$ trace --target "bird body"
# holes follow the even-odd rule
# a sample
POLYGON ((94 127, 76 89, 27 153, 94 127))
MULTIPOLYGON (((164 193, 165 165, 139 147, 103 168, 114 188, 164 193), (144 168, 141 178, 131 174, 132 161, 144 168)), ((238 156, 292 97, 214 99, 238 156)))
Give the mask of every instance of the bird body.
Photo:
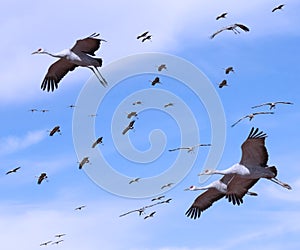
POLYGON ((175 105, 172 103, 168 103, 164 105, 164 108, 170 107, 175 105))
POLYGON ((229 74, 231 72, 235 73, 234 72, 234 68, 231 66, 227 67, 225 70, 225 74, 229 74))
POLYGON ((81 206, 77 207, 73 210, 81 210, 87 206, 83 205, 81 206))
POLYGON ((52 245, 62 243, 60 242, 65 241, 63 239, 61 240, 57 240, 59 241, 52 242, 52 245))
POLYGON ((100 138, 97 138, 95 142, 92 144, 92 148, 95 148, 98 144, 102 144, 103 140, 103 137, 98 137, 100 138))
POLYGON ((65 236, 67 234, 58 234, 54 236, 57 238, 59 238, 65 236))
POLYGON ((272 12, 275 12, 277 10, 281 10, 285 5, 286 4, 281 4, 272 9, 272 12))
POLYGON ((162 64, 157 67, 157 68, 160 73, 162 70, 167 70, 167 68, 166 64, 162 64))
POLYGON ((13 173, 15 173, 22 167, 17 167, 13 169, 6 172, 6 175, 13 173))
POLYGON ((52 242, 53 241, 46 241, 48 242, 41 243, 40 246, 46 246, 52 242))
POLYGON ((230 86, 227 84, 227 80, 225 79, 223 80, 221 80, 223 81, 218 84, 219 88, 223 88, 225 86, 230 86))
POLYGON ((50 131, 49 136, 52 136, 56 133, 60 133, 61 132, 60 127, 61 126, 56 126, 50 131))
POLYGON ((216 17, 216 20, 218 20, 222 18, 226 18, 226 15, 229 13, 225 12, 221 14, 216 17))
POLYGON ((148 215, 143 218, 146 219, 152 217, 153 217, 156 212, 154 212, 156 211, 152 212, 148 215))
POLYGON ((147 40, 151 41, 152 35, 148 35, 142 39, 142 42, 145 42, 147 40))
POLYGON ((99 49, 101 41, 105 41, 106 40, 97 38, 98 34, 94 33, 91 35, 83 39, 77 40, 74 46, 70 49, 65 49, 57 53, 51 53, 42 49, 41 48, 31 54, 46 54, 59 59, 49 67, 48 71, 41 85, 41 90, 53 91, 57 88, 60 81, 69 71, 73 71, 78 66, 90 68, 103 86, 107 86, 107 83, 97 68, 102 66, 102 58, 91 57, 95 55, 94 52, 99 49))
POLYGON ((137 117, 137 115, 138 115, 136 111, 133 111, 127 114, 127 118, 130 119, 133 117, 137 117))
POLYGON ((137 177, 139 178, 135 178, 129 181, 129 184, 131 184, 135 182, 137 182, 142 178, 137 177))
POLYGON ((79 164, 79 169, 83 169, 82 168, 85 164, 90 162, 89 159, 89 157, 84 157, 79 164))
POLYGON ((37 184, 41 184, 43 180, 47 179, 48 177, 46 173, 41 173, 41 174, 38 178, 37 184))
POLYGON ((130 122, 126 128, 122 131, 123 136, 124 135, 130 130, 134 129, 134 126, 135 120, 134 120, 130 121, 130 122))
POLYGON ((160 79, 159 77, 155 77, 155 79, 151 81, 150 81, 152 86, 154 86, 159 83, 161 84, 160 79))

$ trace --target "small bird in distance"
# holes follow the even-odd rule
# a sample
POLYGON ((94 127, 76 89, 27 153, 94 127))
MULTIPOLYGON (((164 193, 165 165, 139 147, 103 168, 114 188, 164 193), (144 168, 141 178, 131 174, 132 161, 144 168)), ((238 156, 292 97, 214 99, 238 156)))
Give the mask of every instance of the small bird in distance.
POLYGON ((17 167, 13 169, 6 172, 6 175, 13 173, 15 173, 22 167, 17 167))

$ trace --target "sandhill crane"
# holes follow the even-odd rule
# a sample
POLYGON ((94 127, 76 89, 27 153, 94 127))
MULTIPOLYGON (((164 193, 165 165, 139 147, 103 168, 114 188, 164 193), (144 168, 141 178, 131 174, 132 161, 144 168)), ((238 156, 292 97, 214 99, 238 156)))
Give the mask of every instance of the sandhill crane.
POLYGON ((226 15, 229 13, 225 12, 221 14, 216 17, 216 20, 218 20, 222 18, 226 18, 226 15))
POLYGON ((136 101, 131 104, 133 105, 141 105, 143 103, 140 101, 136 101))
POLYGON ((129 184, 131 184, 135 182, 137 182, 142 178, 137 177, 139 178, 135 178, 129 181, 129 184))
POLYGON ((33 112, 37 112, 39 110, 34 108, 29 110, 27 111, 29 111, 33 113, 33 112))
POLYGON ((146 37, 149 32, 150 31, 147 31, 143 33, 142 34, 137 36, 137 40, 138 39, 145 37, 146 37))
POLYGON ((77 207, 73 210, 77 211, 76 210, 78 211, 81 210, 87 206, 83 205, 81 206, 77 207))
POLYGON ((41 243, 40 246, 46 246, 52 242, 53 241, 46 241, 48 242, 41 243))
POLYGON ((277 10, 282 10, 282 9, 285 5, 286 4, 281 4, 272 9, 272 12, 275 12, 277 10))
POLYGON ((43 113, 49 112, 49 110, 47 109, 43 109, 39 111, 43 113))
POLYGON ((241 32, 236 28, 239 28, 246 32, 248 32, 251 30, 248 27, 242 24, 234 23, 236 24, 234 24, 224 27, 221 29, 212 34, 210 37, 212 39, 218 34, 226 30, 231 31, 233 31, 235 35, 236 34, 238 34, 241 32))
POLYGON ((56 126, 50 131, 49 136, 53 136, 56 132, 57 133, 61 134, 60 126, 56 126))
POLYGON ((162 64, 157 67, 157 68, 160 73, 162 70, 167 70, 167 68, 166 64, 162 64))
POLYGON ((156 212, 157 211, 154 211, 152 212, 148 215, 145 216, 144 219, 149 219, 147 218, 153 217, 156 212))
POLYGON ((70 109, 71 107, 71 109, 76 107, 76 106, 72 104, 68 106, 70 109))
POLYGON ((22 167, 17 167, 13 169, 6 172, 6 175, 13 173, 15 173, 22 167))
POLYGON ((133 112, 127 113, 127 118, 130 119, 133 117, 137 117, 138 115, 136 111, 131 111, 133 112))
POLYGON ((165 203, 171 203, 169 202, 173 199, 171 198, 169 198, 169 199, 161 201, 160 203, 162 204, 165 203))
POLYGON ((122 131, 123 136, 124 135, 130 130, 134 129, 134 126, 135 120, 131 120, 133 121, 130 121, 129 125, 122 131))
POLYGON ((170 187, 175 184, 171 182, 171 183, 164 184, 161 188, 162 189, 170 187))
POLYGON ((152 35, 148 35, 142 39, 142 42, 145 42, 147 40, 152 41, 151 38, 152 40, 152 35))
POLYGON ((59 240, 54 242, 53 241, 51 245, 58 244, 64 241, 62 238, 61 240, 59 240))
POLYGON ((90 157, 84 157, 79 163, 79 169, 83 169, 82 168, 86 163, 90 163, 89 158, 90 157))
POLYGON ((161 84, 160 79, 159 77, 155 77, 155 79, 151 81, 152 80, 148 80, 150 81, 152 86, 154 86, 159 83, 160 84, 161 84))
POLYGON ((225 79, 223 80, 221 80, 223 81, 218 84, 219 88, 223 88, 225 86, 230 86, 227 84, 227 80, 225 79))
POLYGON ((275 109, 277 104, 287 104, 291 105, 294 103, 290 102, 278 101, 276 102, 269 102, 258 105, 252 107, 250 108, 255 108, 263 106, 269 106, 270 111, 271 109, 275 109))
POLYGON ((174 103, 168 103, 164 105, 164 109, 165 108, 169 107, 174 106, 174 103))
POLYGON ((139 216, 142 216, 140 215, 145 214, 145 210, 148 208, 158 205, 162 204, 161 200, 160 202, 159 202, 152 204, 144 206, 144 207, 132 210, 129 211, 123 214, 119 215, 119 217, 122 217, 129 214, 136 212, 138 212, 139 216))
POLYGON ((95 148, 98 144, 102 144, 103 142, 103 137, 99 137, 99 139, 98 137, 94 143, 93 141, 92 148, 95 148))
POLYGON ((244 202, 242 199, 245 194, 253 195, 256 196, 257 194, 253 192, 248 192, 248 189, 255 184, 254 182, 251 186, 247 181, 241 184, 244 184, 239 186, 236 184, 240 184, 239 180, 242 178, 236 177, 231 174, 229 174, 224 176, 219 180, 213 182, 206 186, 202 187, 191 186, 184 191, 191 190, 189 191, 206 190, 206 191, 198 196, 194 201, 190 208, 186 211, 186 215, 191 218, 196 219, 200 217, 202 212, 209 208, 213 203, 226 196, 228 197, 229 201, 239 205, 244 202), (239 190, 246 192, 240 195, 239 190))
POLYGON ((254 118, 254 116, 262 114, 274 114, 274 112, 255 112, 244 116, 238 120, 238 121, 231 125, 231 127, 233 127, 237 124, 244 119, 249 118, 249 122, 250 121, 254 118))
POLYGON ((150 200, 152 201, 160 200, 166 197, 163 195, 161 196, 156 197, 152 199, 150 200))
POLYGON ((103 39, 97 38, 100 34, 94 33, 91 35, 83 39, 77 40, 74 46, 70 49, 66 49, 60 52, 56 53, 51 53, 41 48, 31 54, 46 54, 59 59, 49 67, 48 71, 41 85, 41 90, 53 91, 58 88, 58 84, 63 77, 70 71, 72 71, 78 66, 90 68, 103 86, 107 86, 107 83, 97 68, 102 66, 102 59, 93 57, 91 56, 95 56, 94 52, 98 50, 102 41, 106 41, 103 39))
POLYGON ((225 74, 229 74, 231 72, 235 73, 233 72, 235 72, 233 67, 231 66, 227 67, 225 70, 225 74))
POLYGON ((59 238, 65 236, 67 234, 58 234, 54 236, 57 238, 59 238))
POLYGON ((48 177, 46 173, 41 173, 39 177, 38 178, 37 184, 41 184, 44 179, 45 181, 48 177))
POLYGON ((178 150, 187 150, 188 153, 190 153, 194 151, 196 149, 194 148, 205 146, 211 146, 211 144, 198 144, 193 146, 187 147, 177 147, 179 148, 170 149, 167 151, 172 152, 178 150))
POLYGON ((241 177, 245 180, 252 181, 253 186, 260 178, 265 178, 272 181, 277 184, 285 188, 290 190, 291 186, 281 181, 276 178, 277 174, 277 170, 275 166, 271 166, 267 165, 268 158, 268 154, 267 149, 265 145, 265 140, 267 136, 264 132, 261 131, 257 128, 252 127, 248 137, 241 146, 242 150, 242 156, 240 162, 225 170, 205 170, 201 175, 206 175, 219 174, 224 175, 233 174, 241 177))

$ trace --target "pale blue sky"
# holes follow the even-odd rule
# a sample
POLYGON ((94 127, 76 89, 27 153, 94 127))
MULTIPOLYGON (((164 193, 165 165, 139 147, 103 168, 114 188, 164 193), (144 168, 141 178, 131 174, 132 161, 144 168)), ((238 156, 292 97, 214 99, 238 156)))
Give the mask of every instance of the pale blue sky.
MULTIPOLYGON (((55 234, 66 233, 65 241, 58 245, 46 246, 52 248, 80 250, 113 249, 175 250, 258 249, 299 249, 299 219, 300 176, 298 164, 299 154, 298 142, 300 121, 299 98, 300 67, 298 60, 300 56, 299 0, 287 0, 282 11, 271 13, 272 8, 282 3, 274 0, 258 1, 194 1, 190 0, 176 3, 172 1, 94 1, 78 3, 54 0, 46 3, 35 1, 2 3, 1 13, 1 58, 5 59, 0 70, 0 112, 2 119, 0 137, 0 220, 2 224, 0 230, 2 248, 6 250, 20 249, 27 250, 40 249, 39 243, 54 239, 55 234), (222 199, 202 214, 201 218, 194 221, 183 215, 199 193, 182 191, 191 185, 206 185, 219 177, 213 177, 204 183, 199 183, 197 175, 203 168, 209 148, 201 148, 198 155, 185 154, 185 158, 196 157, 195 163, 186 177, 163 195, 173 199, 170 204, 164 204, 148 209, 147 213, 156 211, 155 217, 145 220, 134 213, 120 218, 119 214, 151 204, 150 198, 132 199, 118 196, 104 190, 91 181, 84 171, 79 171, 72 135, 73 110, 68 105, 75 104, 81 90, 92 75, 88 69, 77 69, 64 78, 55 92, 49 93, 40 90, 40 85, 49 65, 55 60, 45 55, 31 56, 32 52, 40 47, 56 52, 72 46, 76 39, 98 32, 109 42, 103 43, 97 54, 104 59, 104 67, 123 57, 144 52, 157 52, 168 53, 185 59, 200 69, 212 83, 222 103, 226 118, 226 139, 224 153, 217 168, 224 169, 239 161, 241 153, 240 146, 254 125, 269 134, 266 143, 269 153, 269 163, 278 167, 278 178, 290 184, 294 188, 290 192, 267 180, 262 180, 252 189, 260 195, 256 197, 245 197, 244 204, 238 207, 222 199), (251 106, 270 101, 290 101, 295 104, 277 106, 274 115, 256 117, 250 122, 245 120, 232 129, 230 125, 243 116, 253 111, 251 106), (235 35, 227 30, 211 40, 209 36, 219 28, 237 22, 249 26, 251 32, 235 35), (153 35, 152 42, 140 43, 135 36, 147 30, 153 35), (37 185, 35 176, 47 171, 50 181, 37 185), (57 125, 61 126, 63 134, 49 137, 47 131, 57 125), (226 77, 230 86, 220 89, 216 85, 226 77), (49 109, 48 113, 30 113, 30 108, 49 109), (236 72, 227 76, 222 68, 233 66, 236 72), (6 171, 21 165, 19 172, 5 176, 6 171), (215 17, 223 12, 229 12, 226 19, 216 21, 215 17), (73 211, 79 205, 87 205, 82 211, 73 211)), ((165 147, 158 159, 149 164, 140 164, 129 161, 116 152, 110 132, 110 120, 117 106, 135 91, 151 88, 148 80, 154 78, 155 74, 146 74, 128 78, 110 90, 95 119, 95 135, 104 137, 104 145, 98 146, 114 169, 125 175, 136 177, 149 177, 165 171, 176 159, 179 153, 166 150, 180 145, 179 129, 174 120, 163 110, 148 110, 141 113, 136 123, 136 132, 130 131, 130 142, 139 150, 150 149, 149 135, 152 130, 159 129, 165 133, 166 139, 165 147)), ((211 143, 211 124, 204 106, 190 91, 179 82, 161 75, 162 84, 157 89, 171 92, 182 99, 192 111, 199 126, 199 131, 189 131, 191 141, 195 132, 200 134, 201 143, 211 143)), ((135 110, 134 106, 124 107, 124 125, 128 122, 125 112, 135 110)), ((257 111, 267 111, 268 107, 261 107, 257 111)), ((136 189, 142 183, 134 183, 136 189)))

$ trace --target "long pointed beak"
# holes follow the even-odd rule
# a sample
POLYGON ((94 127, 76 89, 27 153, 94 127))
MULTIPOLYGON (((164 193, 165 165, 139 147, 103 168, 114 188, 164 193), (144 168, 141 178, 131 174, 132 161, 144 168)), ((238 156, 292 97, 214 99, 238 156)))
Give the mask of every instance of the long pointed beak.
POLYGON ((104 39, 100 39, 100 41, 106 42, 108 41, 104 39))

